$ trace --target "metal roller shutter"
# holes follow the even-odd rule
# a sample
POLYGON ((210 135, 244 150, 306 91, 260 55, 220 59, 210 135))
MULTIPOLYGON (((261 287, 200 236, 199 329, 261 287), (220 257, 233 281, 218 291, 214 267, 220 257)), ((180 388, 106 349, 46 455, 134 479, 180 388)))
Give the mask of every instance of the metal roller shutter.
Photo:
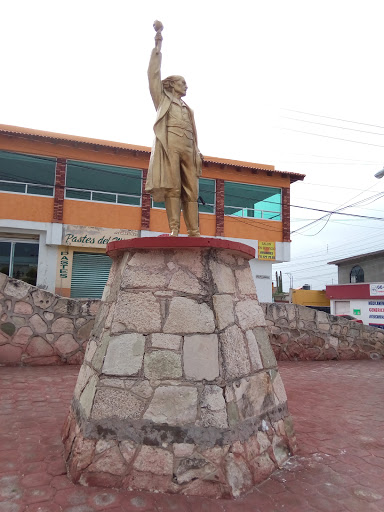
POLYGON ((102 254, 80 253, 75 252, 73 256, 73 260, 71 286, 71 298, 101 298, 106 282, 108 278, 112 262, 111 258, 102 254))

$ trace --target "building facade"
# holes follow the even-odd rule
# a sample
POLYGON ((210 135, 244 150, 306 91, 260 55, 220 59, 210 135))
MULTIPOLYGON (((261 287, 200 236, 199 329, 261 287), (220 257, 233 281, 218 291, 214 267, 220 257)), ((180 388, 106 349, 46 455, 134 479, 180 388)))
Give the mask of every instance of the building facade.
MULTIPOLYGON (((151 148, 4 125, 0 126, 0 271, 66 297, 99 298, 108 275, 111 261, 105 254, 106 244, 111 241, 135 237, 156 236, 169 232, 164 204, 153 202, 144 189, 151 148)), ((278 171, 273 166, 209 157, 205 157, 202 177, 199 181, 199 223, 202 236, 218 237, 244 242, 256 248, 257 258, 252 261, 251 267, 261 301, 270 301, 272 291, 271 264, 290 260, 290 183, 303 179, 305 175, 278 171)), ((185 224, 182 220, 181 234, 186 234, 185 224)))
POLYGON ((331 304, 331 314, 340 315, 350 315, 361 321, 365 324, 384 329, 384 251, 378 251, 370 253, 364 254, 330 262, 328 263, 338 265, 338 285, 327 285, 326 290, 327 296, 330 300, 331 304))

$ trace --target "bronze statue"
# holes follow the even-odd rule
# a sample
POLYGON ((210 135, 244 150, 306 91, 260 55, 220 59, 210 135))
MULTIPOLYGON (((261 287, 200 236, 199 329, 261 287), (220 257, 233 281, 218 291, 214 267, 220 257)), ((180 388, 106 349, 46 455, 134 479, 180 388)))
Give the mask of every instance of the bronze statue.
POLYGON ((156 20, 153 25, 156 32, 155 40, 156 44, 152 52, 148 70, 149 88, 157 113, 157 118, 154 126, 155 140, 152 150, 145 190, 150 193, 156 202, 165 201, 166 209, 171 236, 178 236, 180 227, 180 215, 182 209, 189 236, 200 236, 198 220, 198 179, 202 172, 202 158, 197 145, 197 136, 193 112, 181 98, 186 95, 187 85, 184 78, 175 74, 161 81, 161 49, 163 24, 156 20))

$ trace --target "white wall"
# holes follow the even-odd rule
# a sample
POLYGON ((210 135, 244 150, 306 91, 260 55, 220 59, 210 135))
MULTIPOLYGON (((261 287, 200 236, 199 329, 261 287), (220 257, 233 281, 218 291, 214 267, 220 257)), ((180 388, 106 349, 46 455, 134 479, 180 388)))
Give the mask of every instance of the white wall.
POLYGON ((54 223, 45 223, 7 219, 0 219, 0 231, 8 232, 23 238, 23 234, 34 234, 39 236, 39 250, 37 280, 37 286, 53 293, 55 292, 55 284, 57 263, 58 251, 58 245, 61 244, 62 225, 54 223))
MULTIPOLYGON (((377 301, 374 297, 369 299, 353 299, 349 300, 349 310, 346 314, 353 316, 358 319, 362 320, 364 324, 368 325, 371 324, 375 324, 384 325, 384 301, 379 299, 377 301), (360 310, 361 314, 354 314, 354 310, 360 310), (382 318, 373 318, 376 316, 380 317, 382 318)), ((331 299, 331 314, 335 314, 336 308, 336 304, 337 300, 331 299)))

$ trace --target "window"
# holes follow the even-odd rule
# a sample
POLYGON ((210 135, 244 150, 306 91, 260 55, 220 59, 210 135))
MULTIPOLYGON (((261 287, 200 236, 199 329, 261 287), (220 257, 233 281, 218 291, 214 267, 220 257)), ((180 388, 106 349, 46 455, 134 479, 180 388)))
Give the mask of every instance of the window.
POLYGON ((53 198, 53 194, 55 179, 55 175, 56 159, 34 155, 28 155, 3 151, 0 151, 0 192, 7 192, 25 194, 49 196, 53 198))
POLYGON ((141 170, 94 163, 90 162, 68 161, 67 165, 66 188, 66 198, 100 202, 104 202, 140 206, 141 202, 142 173, 141 170))
POLYGON ((36 285, 38 258, 39 246, 38 242, 26 241, 16 241, 0 240, 0 272, 12 277, 26 282, 33 285, 36 285))
POLYGON ((350 273, 350 283, 363 283, 364 281, 364 272, 362 268, 358 265, 357 265, 353 267, 350 273))
POLYGON ((224 185, 224 214, 230 216, 235 216, 268 220, 274 220, 281 221, 281 189, 247 184, 230 182, 226 181, 224 185))
MULTIPOLYGON (((203 178, 199 178, 199 198, 198 202, 199 206, 199 213, 215 213, 215 180, 211 179, 203 178)), ((152 202, 152 207, 165 209, 165 202, 152 202)))

